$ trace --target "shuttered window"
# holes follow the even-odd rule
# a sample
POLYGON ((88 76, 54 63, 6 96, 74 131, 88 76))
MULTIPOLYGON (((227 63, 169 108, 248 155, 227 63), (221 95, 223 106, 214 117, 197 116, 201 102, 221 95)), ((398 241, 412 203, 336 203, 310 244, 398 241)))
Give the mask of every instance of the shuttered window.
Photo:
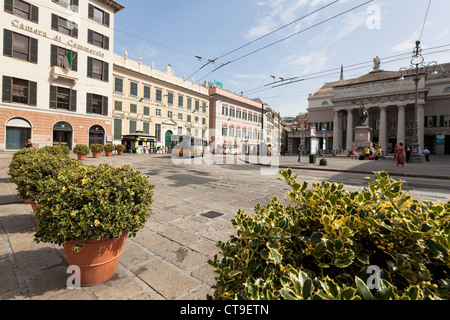
POLYGON ((76 38, 78 38, 78 24, 54 14, 52 14, 52 18, 51 27, 54 30, 69 36, 76 38))
POLYGON ((11 30, 4 29, 3 41, 4 45, 3 48, 3 52, 4 56, 11 57, 34 63, 38 63, 38 40, 30 37, 25 36, 21 34, 10 31, 11 30))
POLYGON ((77 98, 77 91, 66 88, 54 86, 50 86, 50 108, 55 109, 63 109, 76 112, 77 98))
MULTIPOLYGON (((51 45, 51 67, 55 66, 62 67, 64 66, 64 62, 66 58, 66 57, 70 50, 60 47, 53 45, 51 45)), ((72 70, 74 71, 78 71, 78 54, 74 54, 72 57, 72 70)))
POLYGON ((105 62, 95 59, 91 57, 88 57, 88 71, 87 76, 90 78, 96 79, 107 82, 109 81, 109 64, 105 62))
POLYGON ((39 9, 38 7, 21 0, 5 0, 4 7, 5 12, 7 12, 13 14, 17 16, 31 21, 37 23, 39 22, 39 9))
POLYGON ((8 103, 15 103, 24 104, 32 106, 37 106, 37 84, 38 83, 22 79, 14 78, 6 76, 3 76, 2 99, 3 102, 8 103))
POLYGON ((110 26, 110 14, 90 4, 89 3, 88 16, 89 18, 99 23, 108 27, 110 26))
POLYGON ((109 37, 103 35, 92 30, 88 29, 88 43, 92 44, 103 49, 108 50, 109 50, 109 37))
POLYGON ((108 97, 104 96, 102 96, 90 93, 87 93, 86 113, 89 114, 98 114, 106 116, 108 115, 108 97))
POLYGON ((114 119, 114 140, 121 140, 122 138, 122 119, 114 119))

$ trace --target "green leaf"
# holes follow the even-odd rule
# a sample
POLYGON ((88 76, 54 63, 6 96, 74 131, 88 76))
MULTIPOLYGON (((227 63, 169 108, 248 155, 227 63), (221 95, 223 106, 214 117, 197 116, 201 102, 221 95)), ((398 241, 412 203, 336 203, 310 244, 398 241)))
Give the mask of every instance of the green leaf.
POLYGON ((298 300, 297 296, 295 294, 292 290, 287 288, 282 288, 280 292, 282 297, 287 300, 298 300))
POLYGON ((355 275, 355 279, 357 287, 357 292, 360 297, 364 300, 373 300, 373 297, 370 291, 366 285, 361 279, 356 276, 355 275))
POLYGON ((430 239, 427 239, 425 242, 427 247, 432 253, 441 258, 447 259, 448 258, 448 254, 447 250, 438 243, 430 239))

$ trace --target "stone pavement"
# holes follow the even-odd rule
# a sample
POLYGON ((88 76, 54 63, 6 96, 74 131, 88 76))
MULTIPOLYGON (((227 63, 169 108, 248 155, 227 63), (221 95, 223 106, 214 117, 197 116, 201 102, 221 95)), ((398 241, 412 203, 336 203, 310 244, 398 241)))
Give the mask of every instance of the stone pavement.
MULTIPOLYGON (((287 190, 286 186, 274 177, 268 179, 259 174, 259 167, 247 165, 242 172, 236 167, 231 169, 224 166, 219 171, 213 166, 188 166, 180 170, 169 165, 170 161, 165 155, 134 155, 114 156, 110 158, 102 157, 101 161, 120 165, 128 163, 142 172, 151 176, 151 181, 156 185, 154 199, 153 212, 145 228, 139 231, 136 238, 128 238, 115 276, 108 282, 97 286, 73 290, 68 289, 66 283, 69 276, 66 272, 68 267, 62 247, 33 242, 33 229, 36 225, 31 207, 16 196, 15 185, 10 182, 7 172, 12 154, 0 153, 0 300, 205 300, 207 295, 212 293, 211 287, 215 282, 213 269, 206 262, 218 253, 217 240, 226 241, 234 231, 230 222, 236 209, 251 210, 256 204, 276 196, 281 197, 287 190), (221 217, 207 216, 215 212, 221 212, 221 217), (223 171, 219 180, 214 176, 223 171)), ((395 175, 426 177, 432 176, 450 181, 450 156, 434 156, 431 163, 410 164, 398 169, 391 160, 371 161, 353 161, 348 158, 327 158, 329 164, 325 167, 317 165, 308 164, 308 157, 303 157, 302 163, 297 163, 297 157, 281 157, 273 160, 281 168, 289 167, 306 170, 346 171, 369 173, 383 170, 395 175)), ((87 158, 85 164, 100 163, 92 158, 87 158)), ((239 159, 244 162, 244 156, 239 159)))

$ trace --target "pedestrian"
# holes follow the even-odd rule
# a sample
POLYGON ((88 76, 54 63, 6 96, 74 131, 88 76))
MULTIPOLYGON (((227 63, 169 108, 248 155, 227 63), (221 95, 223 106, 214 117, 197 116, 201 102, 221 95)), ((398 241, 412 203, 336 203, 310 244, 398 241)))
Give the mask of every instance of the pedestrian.
POLYGON ((406 148, 406 161, 408 164, 411 156, 412 151, 412 147, 411 144, 408 144, 406 148))
POLYGON ((425 156, 426 160, 426 162, 430 162, 430 155, 431 153, 429 149, 427 148, 425 148, 425 150, 423 152, 425 156))
POLYGON ((381 147, 379 145, 376 152, 379 159, 381 159, 382 151, 381 147))
POLYGON ((357 154, 354 148, 353 148, 351 152, 351 158, 352 160, 356 160, 358 159, 357 154))
POLYGON ((302 152, 302 145, 300 144, 298 148, 299 155, 298 158, 298 162, 301 162, 302 152))
POLYGON ((396 158, 396 162, 397 166, 402 165, 402 167, 404 167, 405 161, 405 157, 404 155, 405 149, 402 143, 399 143, 397 150, 396 158))
POLYGON ((364 152, 365 154, 365 160, 369 160, 370 158, 370 148, 368 147, 366 147, 364 152))
POLYGON ((34 146, 34 145, 31 139, 28 139, 27 144, 26 142, 25 148, 33 148, 34 146))
POLYGON ((396 162, 397 154, 398 145, 396 144, 394 148, 394 158, 393 162, 395 163, 396 162))

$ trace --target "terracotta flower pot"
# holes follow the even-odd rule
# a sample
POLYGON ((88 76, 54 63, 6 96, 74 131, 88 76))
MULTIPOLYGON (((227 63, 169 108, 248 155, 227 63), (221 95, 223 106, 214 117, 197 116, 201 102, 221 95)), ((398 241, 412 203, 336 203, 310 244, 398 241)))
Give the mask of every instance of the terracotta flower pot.
POLYGON ((81 161, 85 160, 87 155, 85 154, 77 154, 78 160, 82 160, 81 161))
POLYGON ((26 204, 30 204, 32 208, 33 212, 37 212, 38 207, 40 207, 34 202, 36 201, 29 199, 28 199, 24 200, 25 205, 26 204))
POLYGON ((100 152, 92 152, 94 158, 100 158, 100 152))
POLYGON ((117 151, 118 153, 118 155, 123 155, 123 151, 119 150, 121 151, 117 151))
POLYGON ((112 151, 105 151, 105 155, 108 157, 110 157, 112 155, 112 151))
POLYGON ((67 261, 69 265, 77 266, 80 268, 81 286, 92 286, 103 283, 111 279, 115 273, 128 233, 127 231, 122 234, 120 239, 91 240, 84 243, 85 247, 81 249, 78 253, 72 250, 76 243, 68 243, 64 245, 64 250, 66 255, 67 261))

